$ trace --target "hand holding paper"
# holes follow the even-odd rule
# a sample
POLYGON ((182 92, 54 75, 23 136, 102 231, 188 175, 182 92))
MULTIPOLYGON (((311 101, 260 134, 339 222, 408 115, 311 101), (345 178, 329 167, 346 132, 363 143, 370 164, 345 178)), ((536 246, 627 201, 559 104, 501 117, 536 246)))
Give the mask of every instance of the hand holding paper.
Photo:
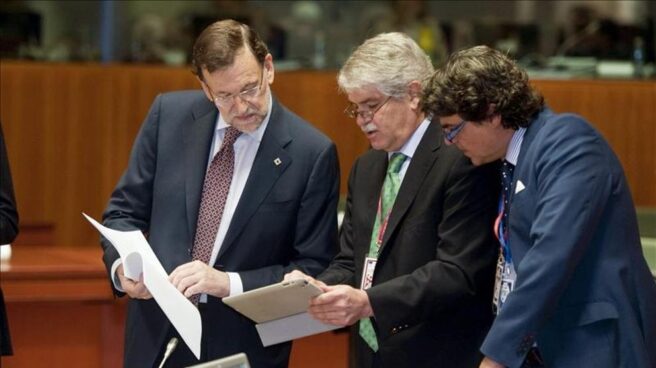
POLYGON ((122 260, 125 277, 138 281, 143 273, 143 282, 158 304, 195 356, 200 359, 200 348, 202 329, 201 318, 197 308, 179 291, 169 281, 168 275, 150 246, 141 231, 120 231, 107 228, 83 213, 84 217, 116 248, 122 260))
POLYGON ((206 294, 221 298, 230 294, 230 283, 228 275, 224 272, 217 270, 203 262, 196 260, 179 266, 171 273, 169 279, 174 286, 188 298, 196 294, 206 294))
POLYGON ((119 280, 121 286, 127 295, 132 298, 137 299, 151 299, 152 295, 147 288, 143 281, 143 277, 136 281, 129 278, 124 275, 123 266, 121 263, 116 270, 116 274, 119 280))

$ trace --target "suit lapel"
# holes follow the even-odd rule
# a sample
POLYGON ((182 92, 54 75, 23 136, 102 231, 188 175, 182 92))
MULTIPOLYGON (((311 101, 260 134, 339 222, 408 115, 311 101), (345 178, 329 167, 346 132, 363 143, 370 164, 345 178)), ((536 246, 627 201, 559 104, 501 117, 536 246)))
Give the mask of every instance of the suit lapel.
POLYGON ((265 131, 244 189, 219 252, 217 259, 230 248, 240 233, 244 230, 245 226, 264 200, 280 176, 292 162, 291 156, 285 151, 285 147, 292 141, 284 111, 277 101, 273 99, 272 111, 268 125, 265 131))
POLYGON ((370 162, 370 166, 362 168, 363 173, 368 177, 363 186, 363 190, 354 195, 364 197, 364 225, 362 229, 362 233, 366 241, 362 242, 365 244, 368 251, 377 213, 379 200, 388 165, 388 158, 386 152, 377 150, 370 153, 375 156, 370 162))
POLYGON ((189 234, 193 242, 201 197, 203 184, 209 158, 209 152, 214 134, 214 129, 216 124, 218 112, 214 106, 209 102, 203 101, 192 108, 192 121, 184 125, 183 131, 184 155, 186 163, 185 182, 186 209, 189 234))
POLYGON ((391 236, 394 232, 409 209, 418 193, 419 189, 423 183, 430 170, 434 165, 437 158, 438 149, 441 145, 442 139, 441 131, 438 127, 438 124, 430 123, 416 150, 408 168, 398 193, 390 216, 381 247, 380 254, 382 253, 391 236))
POLYGON ((516 189, 518 179, 525 177, 524 173, 526 166, 523 159, 527 156, 526 153, 529 149, 536 136, 541 129, 548 117, 554 113, 549 109, 544 107, 544 110, 538 114, 536 120, 532 122, 525 132, 520 149, 517 163, 514 171, 509 200, 509 203, 512 203, 516 189))

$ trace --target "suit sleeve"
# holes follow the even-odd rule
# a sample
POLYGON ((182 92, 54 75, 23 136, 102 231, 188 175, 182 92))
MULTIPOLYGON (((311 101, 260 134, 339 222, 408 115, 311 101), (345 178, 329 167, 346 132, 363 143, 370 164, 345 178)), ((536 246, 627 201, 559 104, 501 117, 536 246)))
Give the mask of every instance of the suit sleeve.
MULTIPOLYGON (((434 259, 418 267, 412 272, 373 286, 367 291, 378 327, 379 338, 386 339, 392 334, 395 326, 413 326, 439 317, 447 310, 454 310, 459 305, 469 304, 472 299, 486 295, 492 282, 494 261, 497 248, 492 238, 491 223, 498 193, 498 186, 489 179, 496 177, 491 174, 492 166, 488 165, 481 168, 475 168, 462 156, 452 164, 444 187, 443 202, 439 204, 442 211, 437 227, 437 237, 434 247, 434 259)), ((405 244, 412 252, 412 244, 405 244)))
POLYGON ((285 265, 275 265, 253 270, 239 272, 245 291, 280 281, 285 273, 295 270, 299 270, 311 276, 315 276, 325 269, 334 255, 337 241, 337 225, 336 210, 339 193, 339 166, 335 144, 330 143, 317 155, 307 180, 307 184, 302 196, 296 218, 295 234, 291 252, 290 262, 285 265))
MULTIPOLYGON (((528 346, 532 345, 538 332, 552 314, 571 277, 591 243, 591 238, 598 224, 604 208, 611 194, 611 177, 606 166, 601 139, 582 119, 569 117, 560 119, 544 126, 533 144, 539 144, 535 162, 529 164, 535 167, 537 194, 534 200, 535 215, 530 221, 530 244, 524 245, 529 249, 520 263, 516 264, 517 278, 514 290, 509 296, 494 323, 481 349, 484 354, 510 367, 520 367, 528 346)), ((519 200, 515 197, 511 206, 511 218, 513 207, 519 200)))
POLYGON ((352 168, 349 176, 348 191, 346 202, 345 213, 343 221, 340 230, 340 248, 339 252, 330 265, 318 278, 322 281, 330 285, 343 284, 355 286, 355 269, 354 260, 353 237, 352 210, 352 200, 351 196, 358 166, 357 160, 352 168))
POLYGON ((17 209, 11 176, 6 148, 2 129, 0 124, 0 245, 11 243, 16 237, 18 233, 18 223, 19 219, 17 209))
MULTIPOLYGON (((140 230, 147 234, 152 204, 152 190, 156 166, 157 134, 160 113, 161 96, 158 96, 151 107, 147 117, 139 132, 131 153, 128 166, 112 194, 108 205, 103 215, 103 225, 117 230, 140 230)), ((100 242, 104 252, 103 258, 107 271, 111 273, 112 264, 119 258, 118 251, 103 237, 100 242)), ((116 294, 122 294, 117 292, 114 288, 116 294)), ((110 274, 110 279, 114 276, 110 274)))

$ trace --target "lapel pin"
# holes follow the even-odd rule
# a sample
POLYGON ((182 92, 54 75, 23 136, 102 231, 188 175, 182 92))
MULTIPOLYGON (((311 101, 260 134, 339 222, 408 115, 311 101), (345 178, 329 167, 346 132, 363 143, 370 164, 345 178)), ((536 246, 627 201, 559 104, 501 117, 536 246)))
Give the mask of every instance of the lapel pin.
POLYGON ((273 161, 276 166, 279 166, 282 162, 280 158, 275 158, 273 161))

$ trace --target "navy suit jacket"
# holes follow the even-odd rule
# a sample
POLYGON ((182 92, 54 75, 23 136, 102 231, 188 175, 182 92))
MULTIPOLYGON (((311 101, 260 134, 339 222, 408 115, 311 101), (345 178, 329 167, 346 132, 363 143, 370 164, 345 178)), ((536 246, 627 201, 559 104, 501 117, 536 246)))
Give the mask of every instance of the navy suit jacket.
MULTIPOLYGON (((451 367, 456 368, 477 367, 481 359, 479 348, 492 320, 492 292, 495 264, 498 246, 492 231, 499 191, 497 165, 475 168, 455 147, 444 145, 440 126, 433 122, 428 127, 409 165, 395 201, 383 239, 373 279, 373 285, 367 292, 375 316, 372 320, 377 333, 380 359, 383 367, 451 367)), ((369 249, 380 194, 388 164, 387 152, 371 150, 357 159, 350 173, 346 212, 340 235, 340 252, 330 266, 319 278, 329 284, 347 284, 357 288, 361 283, 364 261, 369 249)), ((351 330, 356 367, 372 367, 373 352, 359 336, 357 322, 351 330)))
MULTIPOLYGON (((245 291, 280 281, 285 273, 295 268, 314 276, 325 268, 336 251, 336 206, 338 198, 339 170, 335 146, 328 138, 273 99, 271 116, 254 161, 253 166, 214 266, 219 270, 239 273, 245 291)), ((218 112, 201 91, 180 91, 161 95, 155 100, 135 142, 128 167, 112 195, 104 216, 104 226, 121 230, 138 229, 146 233, 151 246, 168 273, 180 265, 191 261, 191 252, 201 197, 201 193, 218 112)), ((223 304, 218 298, 208 297, 206 320, 213 328, 203 330, 203 339, 209 342, 207 351, 202 353, 208 360, 244 351, 254 367, 286 366, 291 343, 263 348, 252 322, 223 304)), ((170 324, 154 300, 139 300, 129 299, 125 347, 125 366, 130 367, 151 367, 162 353, 170 324)), ((112 246, 103 241, 105 263, 108 269, 119 256, 112 246)))
POLYGON ((547 367, 570 368, 592 367, 599 368, 656 368, 656 287, 642 253, 634 205, 620 162, 602 136, 581 117, 569 114, 557 115, 545 108, 528 128, 523 141, 514 175, 509 211, 509 243, 517 274, 516 284, 497 317, 482 347, 483 353, 510 367, 519 367, 528 351, 536 341, 547 367))

